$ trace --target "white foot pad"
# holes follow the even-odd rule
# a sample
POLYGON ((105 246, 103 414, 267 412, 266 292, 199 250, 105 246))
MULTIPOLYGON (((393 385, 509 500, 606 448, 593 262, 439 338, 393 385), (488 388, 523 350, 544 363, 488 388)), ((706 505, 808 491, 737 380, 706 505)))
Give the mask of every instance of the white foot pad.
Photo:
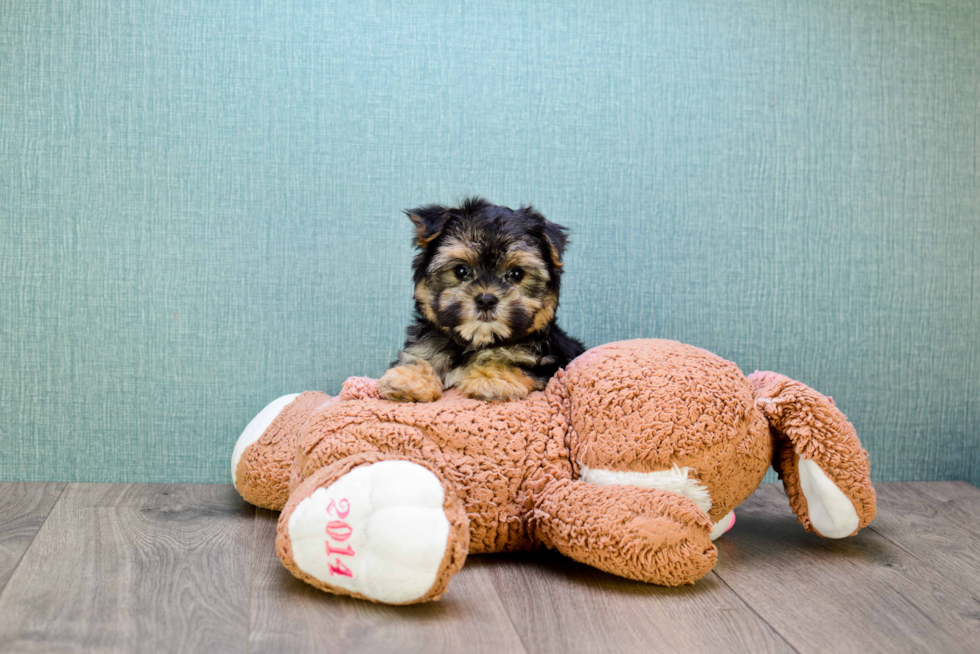
POLYGON ((713 541, 720 537, 734 526, 735 522, 735 515, 734 511, 731 511, 723 517, 717 522, 714 525, 709 538, 713 541))
POLYGON ((422 598, 434 584, 446 551, 450 525, 443 510, 444 494, 440 481, 432 472, 420 465, 405 461, 383 461, 356 468, 326 488, 320 488, 299 503, 289 519, 288 528, 295 563, 300 569, 321 581, 385 603, 400 603, 422 598))
POLYGON ((827 476, 814 460, 799 458, 798 467, 801 488, 807 503, 809 518, 813 526, 821 536, 829 538, 842 538, 850 535, 858 528, 859 518, 853 504, 844 494, 827 476))

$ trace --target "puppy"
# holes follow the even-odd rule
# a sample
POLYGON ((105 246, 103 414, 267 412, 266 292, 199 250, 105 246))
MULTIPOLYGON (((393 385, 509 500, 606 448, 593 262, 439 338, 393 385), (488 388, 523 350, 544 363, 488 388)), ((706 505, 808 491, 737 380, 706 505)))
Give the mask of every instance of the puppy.
POLYGON ((381 397, 396 401, 428 402, 438 399, 445 388, 457 387, 468 397, 496 403, 524 398, 529 392, 542 389, 553 374, 585 350, 581 342, 568 336, 556 323, 563 252, 567 242, 566 228, 547 220, 530 206, 515 211, 475 197, 454 208, 432 205, 405 212, 415 225, 414 246, 419 250, 413 262, 415 310, 404 348, 380 381, 381 397))

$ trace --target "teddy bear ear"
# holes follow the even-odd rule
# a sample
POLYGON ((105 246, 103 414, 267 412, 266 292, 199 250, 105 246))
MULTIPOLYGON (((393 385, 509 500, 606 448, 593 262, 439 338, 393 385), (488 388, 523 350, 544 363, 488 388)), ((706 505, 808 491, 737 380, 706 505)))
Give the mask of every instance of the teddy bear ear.
POLYGON ((521 211, 526 217, 538 222, 541 226, 541 232, 549 247, 549 253, 552 263, 555 268, 560 268, 564 265, 562 259, 564 250, 568 242, 568 230, 563 226, 550 221, 529 205, 522 208, 521 211))
POLYGON ((451 216, 451 210, 441 205, 430 205, 404 211, 415 226, 414 238, 416 247, 424 248, 441 234, 451 216))

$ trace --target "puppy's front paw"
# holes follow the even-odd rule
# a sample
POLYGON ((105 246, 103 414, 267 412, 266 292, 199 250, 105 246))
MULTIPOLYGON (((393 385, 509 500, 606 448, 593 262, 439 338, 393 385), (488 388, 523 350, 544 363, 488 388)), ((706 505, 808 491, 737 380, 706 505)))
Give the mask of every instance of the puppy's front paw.
POLYGON ((379 381, 380 396, 386 400, 402 402, 430 402, 440 398, 443 389, 442 383, 432 366, 424 361, 418 361, 410 364, 393 367, 386 372, 379 381))
POLYGON ((516 368, 495 367, 478 367, 471 369, 468 373, 456 386, 468 397, 491 402, 503 402, 524 399, 531 391, 541 389, 542 383, 521 370, 516 368))

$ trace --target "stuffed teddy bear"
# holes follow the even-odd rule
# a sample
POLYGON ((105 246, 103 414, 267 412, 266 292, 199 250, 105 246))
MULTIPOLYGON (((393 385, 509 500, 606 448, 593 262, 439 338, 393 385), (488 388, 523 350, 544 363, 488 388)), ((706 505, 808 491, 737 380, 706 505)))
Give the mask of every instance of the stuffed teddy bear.
POLYGON ((336 398, 312 391, 280 398, 261 411, 244 430, 233 451, 232 472, 237 490, 253 505, 280 511, 276 547, 283 564, 297 577, 324 591, 396 605, 438 599, 469 554, 550 547, 577 561, 629 579, 664 585, 691 584, 714 567, 718 553, 712 542, 734 523, 733 509, 754 491, 771 464, 780 475, 793 510, 806 530, 834 539, 854 534, 875 517, 875 500, 867 457, 851 425, 830 399, 801 383, 768 371, 745 377, 736 365, 704 350, 672 341, 643 339, 612 343, 589 350, 556 374, 544 390, 519 401, 488 404, 451 391, 433 403, 406 404, 380 400, 375 380, 351 377, 336 398))

